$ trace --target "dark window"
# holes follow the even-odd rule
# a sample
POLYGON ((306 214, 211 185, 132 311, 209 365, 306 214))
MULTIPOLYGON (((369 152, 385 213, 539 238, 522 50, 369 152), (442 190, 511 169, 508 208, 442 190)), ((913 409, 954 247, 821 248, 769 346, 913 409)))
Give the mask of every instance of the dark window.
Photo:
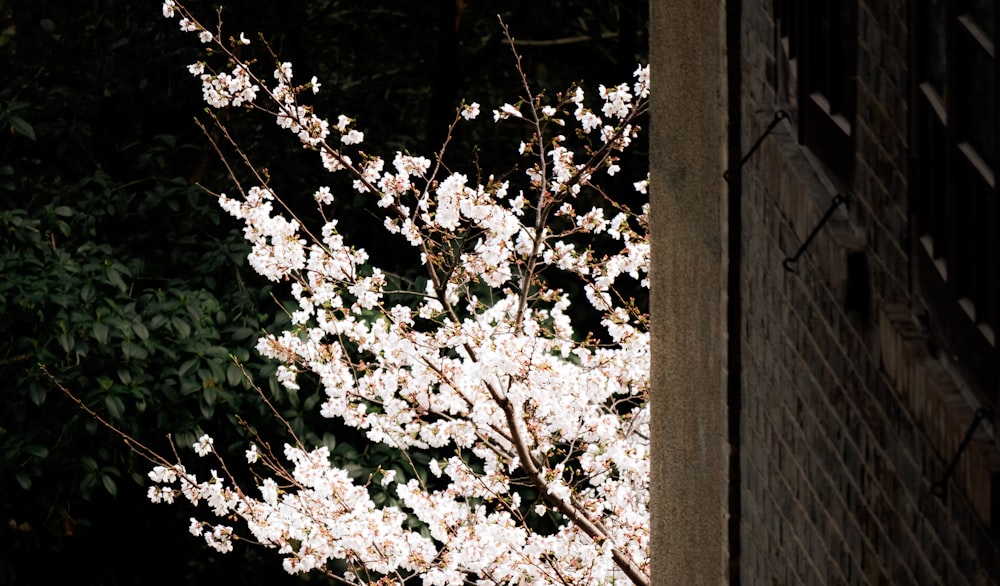
POLYGON ((856 3, 848 0, 775 0, 778 47, 778 91, 780 99, 789 110, 799 129, 799 140, 847 187, 851 186, 854 168, 854 148, 852 127, 854 123, 856 96, 856 3))
POLYGON ((1000 306, 1000 278, 998 274, 1000 211, 995 173, 998 168, 998 108, 996 82, 1000 71, 994 45, 999 16, 993 0, 921 0, 914 2, 912 126, 913 169, 911 179, 913 194, 913 252, 916 289, 926 304, 943 347, 980 384, 989 402, 997 404, 1000 356, 997 351, 998 313, 1000 306))

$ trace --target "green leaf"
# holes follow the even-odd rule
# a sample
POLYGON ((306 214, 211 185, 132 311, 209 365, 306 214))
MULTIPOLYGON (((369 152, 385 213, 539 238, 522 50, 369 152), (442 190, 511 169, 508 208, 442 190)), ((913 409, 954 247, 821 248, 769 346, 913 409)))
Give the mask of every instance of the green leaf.
POLYGON ((44 458, 48 456, 49 450, 44 446, 37 444, 29 444, 24 447, 24 449, 27 453, 38 458, 44 458))
POLYGON ((91 283, 86 283, 81 286, 80 293, 81 299, 86 305, 93 301, 96 297, 96 291, 94 285, 91 283))
POLYGON ((235 364, 229 364, 226 371, 226 377, 227 383, 231 386, 239 385, 244 379, 243 371, 235 364))
POLYGON ((122 383, 127 385, 131 382, 132 378, 132 374, 128 369, 124 368, 119 368, 117 372, 119 379, 122 383))
POLYGON ((182 363, 179 368, 177 372, 178 376, 182 377, 200 362, 199 358, 192 358, 182 363))
POLYGON ((105 396, 105 403, 110 415, 114 419, 121 419, 123 416, 125 408, 123 401, 119 397, 112 395, 105 396))
POLYGON ((53 212, 57 215, 63 217, 68 217, 73 215, 73 209, 67 206, 59 206, 55 208, 54 207, 53 212))
POLYGON ((147 340, 149 337, 149 332, 145 325, 141 323, 132 323, 132 329, 138 338, 143 341, 147 340))
MULTIPOLYGON (((223 364, 217 361, 208 362, 209 377, 212 385, 217 387, 221 385, 226 376, 223 368, 223 364)), ((202 375, 204 381, 206 377, 202 375)))
POLYGON ((92 472, 97 470, 98 466, 96 461, 92 457, 88 456, 82 456, 80 459, 81 464, 85 470, 92 472))
POLYGON ((25 490, 30 490, 32 485, 31 479, 27 474, 23 473, 16 474, 16 479, 21 488, 25 490))
POLYGON ((226 348, 219 346, 211 346, 206 348, 204 353, 208 356, 216 358, 226 358, 230 355, 226 348))
POLYGON ((148 355, 148 353, 144 347, 131 341, 124 341, 121 346, 122 352, 126 359, 130 359, 134 358, 139 359, 145 359, 148 355))
MULTIPOLYGON (((341 443, 334 449, 334 454, 342 457, 346 461, 352 461, 357 459, 358 455, 357 449, 349 443, 341 443)), ((414 452, 412 456, 427 455, 422 452, 414 452)), ((429 455, 427 460, 429 463, 429 455)))
POLYGON ((190 325, 186 322, 178 317, 172 317, 171 323, 176 333, 182 338, 186 338, 190 335, 191 329, 190 325))
POLYGON ((74 345, 74 338, 68 333, 64 332, 57 335, 57 340, 61 348, 67 353, 71 351, 74 345))
POLYGON ((49 300, 53 303, 59 306, 64 308, 68 308, 75 305, 75 297, 64 293, 59 294, 55 294, 50 296, 49 300))
POLYGON ((353 479, 357 479, 368 474, 370 472, 369 469, 359 464, 352 462, 347 462, 343 468, 344 471, 353 479))
POLYGON ((93 327, 93 335, 96 340, 101 344, 107 344, 109 332, 109 327, 105 324, 100 322, 96 322, 93 327))
POLYGON ((233 330, 231 337, 233 341, 241 341, 246 339, 258 332, 254 329, 246 327, 241 327, 233 330))
POLYGON ((47 395, 47 389, 40 385, 31 385, 28 390, 30 399, 35 405, 40 406, 43 404, 47 395))
MULTIPOLYGON (((89 495, 90 490, 91 490, 96 482, 96 474, 89 474, 84 476, 80 484, 80 492, 85 495, 89 495)), ((85 496, 85 499, 89 500, 89 496, 85 496)))
POLYGON ((190 395, 196 392, 199 392, 202 388, 201 384, 197 381, 189 378, 185 378, 181 380, 180 391, 182 395, 190 395))
POLYGON ((112 477, 106 475, 102 475, 101 478, 103 484, 108 493, 113 496, 116 496, 117 492, 117 487, 116 483, 112 477))
POLYGON ((33 128, 30 123, 29 123, 19 116, 9 116, 9 122, 13 130, 17 133, 26 137, 33 141, 37 139, 33 128))
POLYGON ((110 268, 107 270, 107 274, 109 282, 118 288, 121 292, 125 292, 128 288, 120 273, 114 269, 110 268))

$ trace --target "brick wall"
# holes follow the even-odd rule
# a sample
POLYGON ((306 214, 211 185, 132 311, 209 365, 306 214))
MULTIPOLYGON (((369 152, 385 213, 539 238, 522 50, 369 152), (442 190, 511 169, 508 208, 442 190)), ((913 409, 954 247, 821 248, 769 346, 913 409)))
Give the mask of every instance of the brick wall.
MULTIPOLYGON (((858 5, 857 116, 853 127, 857 159, 849 209, 838 209, 799 261, 797 273, 784 271, 781 260, 795 253, 829 206, 836 189, 810 154, 797 144, 794 124, 782 122, 743 169, 741 287, 743 303, 741 330, 742 373, 741 464, 741 580, 747 584, 990 584, 1000 576, 996 541, 997 447, 984 426, 962 457, 944 501, 930 492, 964 437, 975 408, 946 366, 929 352, 924 333, 914 320, 909 281, 907 130, 908 3, 901 0, 861 0, 858 5)), ((744 0, 742 7, 742 143, 750 146, 770 122, 777 107, 775 28, 771 0, 744 0)))

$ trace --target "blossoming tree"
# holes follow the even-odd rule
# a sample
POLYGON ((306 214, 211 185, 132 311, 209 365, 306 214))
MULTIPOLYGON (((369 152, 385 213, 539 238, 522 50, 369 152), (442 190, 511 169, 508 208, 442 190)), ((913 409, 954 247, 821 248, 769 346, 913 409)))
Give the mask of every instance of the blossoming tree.
MULTIPOLYGON (((326 395, 321 412, 408 456, 424 451, 430 474, 402 475, 387 469, 361 479, 331 465, 329 451, 292 442, 276 455, 263 443, 251 445, 245 454, 257 486, 240 484, 206 435, 193 446, 198 455, 215 457, 219 469, 200 476, 176 459, 158 459, 148 496, 155 502, 189 501, 209 508, 212 520, 192 519, 191 531, 219 551, 229 551, 236 536, 277 549, 288 572, 323 571, 349 582, 448 584, 483 583, 580 584, 649 583, 648 320, 643 305, 624 292, 648 287, 647 204, 638 209, 621 204, 598 187, 599 178, 619 172, 618 160, 639 132, 635 121, 646 111, 649 69, 639 66, 634 83, 600 88, 601 108, 592 111, 581 88, 547 99, 524 83, 522 100, 493 110, 494 123, 519 123, 526 131, 518 151, 526 162, 523 176, 477 181, 445 165, 445 147, 432 159, 401 153, 385 158, 361 151, 364 135, 346 115, 331 124, 303 102, 321 87, 317 79, 296 86, 291 63, 279 63, 265 44, 264 58, 277 63, 271 76, 256 72, 247 36, 223 37, 220 23, 208 28, 176 0, 165 0, 162 12, 209 47, 206 60, 188 66, 202 84, 204 99, 212 108, 242 108, 263 113, 294 134, 330 173, 348 175, 355 191, 377 202, 387 233, 418 252, 427 287, 398 285, 338 231, 336 219, 326 217, 335 194, 326 186, 315 190, 321 229, 311 230, 293 214, 260 173, 240 197, 218 196, 223 208, 244 223, 251 267, 273 282, 286 282, 297 309, 286 332, 261 337, 256 349, 281 363, 277 375, 282 385, 295 390, 305 372, 319 380, 326 395), (571 303, 583 303, 599 316, 604 332, 580 334, 570 319, 571 303), (395 489, 397 505, 375 505, 372 487, 395 489), (575 300, 558 284, 580 283, 585 294, 575 300)), ((462 105, 451 129, 477 118, 479 104, 462 105)), ((648 177, 633 186, 644 195, 648 177)))

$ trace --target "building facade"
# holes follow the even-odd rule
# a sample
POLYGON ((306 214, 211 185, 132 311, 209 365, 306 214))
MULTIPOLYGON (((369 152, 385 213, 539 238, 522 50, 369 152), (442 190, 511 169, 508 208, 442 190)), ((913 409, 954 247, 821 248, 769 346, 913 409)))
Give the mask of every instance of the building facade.
POLYGON ((996 435, 1000 363, 996 336, 1000 326, 1000 197, 994 173, 1000 167, 996 37, 1000 13, 992 0, 725 0, 713 3, 668 0, 653 3, 651 47, 656 95, 652 128, 654 278, 654 412, 659 414, 654 439, 654 583, 839 584, 992 584, 1000 580, 1000 455, 996 435), (684 524, 671 520, 682 508, 684 524))

